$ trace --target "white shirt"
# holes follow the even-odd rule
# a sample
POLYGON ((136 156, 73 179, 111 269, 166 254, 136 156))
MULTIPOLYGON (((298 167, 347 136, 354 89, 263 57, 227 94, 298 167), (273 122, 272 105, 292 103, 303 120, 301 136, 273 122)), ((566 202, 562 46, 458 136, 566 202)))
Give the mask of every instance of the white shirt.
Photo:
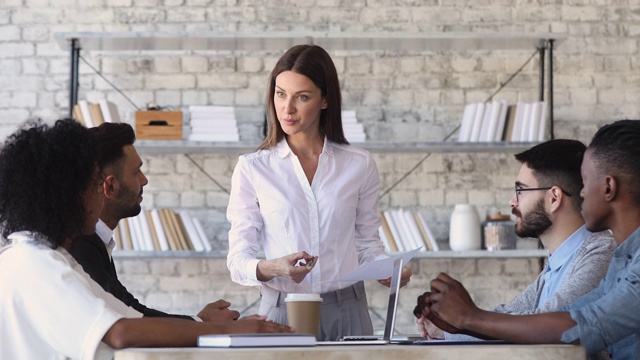
POLYGON ((128 307, 110 294, 106 292, 85 273, 82 268, 64 248, 60 247, 55 250, 32 240, 32 234, 20 231, 9 236, 12 244, 0 249, 0 342, 0 359, 110 359, 114 356, 113 350, 101 341, 107 331, 118 320, 125 317, 142 317, 140 313, 128 307))
POLYGON ((115 246, 115 242, 113 239, 113 235, 114 231, 107 226, 100 218, 96 224, 96 233, 101 239, 104 243, 108 253, 111 260, 112 256, 112 253, 115 246))
POLYGON ((319 256, 317 264, 299 285, 287 278, 277 277, 266 283, 269 287, 286 292, 309 292, 322 293, 350 286, 353 282, 331 282, 356 268, 360 264, 387 257, 378 234, 381 221, 378 209, 378 200, 380 189, 378 174, 375 162, 369 152, 351 146, 334 144, 325 138, 323 150, 319 157, 317 170, 310 185, 299 161, 284 139, 271 149, 241 156, 232 176, 232 184, 227 216, 231 223, 227 264, 233 281, 243 285, 260 285, 256 273, 258 260, 256 256, 262 243, 267 260, 302 251, 319 256))

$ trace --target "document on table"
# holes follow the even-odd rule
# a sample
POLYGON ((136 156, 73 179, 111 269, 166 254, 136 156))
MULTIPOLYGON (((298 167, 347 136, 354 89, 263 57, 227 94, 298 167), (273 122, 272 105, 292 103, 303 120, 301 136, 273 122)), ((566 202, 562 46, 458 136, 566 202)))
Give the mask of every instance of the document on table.
POLYGON ((332 281, 340 282, 387 279, 392 275, 395 260, 399 258, 403 258, 403 264, 407 264, 420 250, 422 247, 404 253, 395 255, 388 258, 370 262, 364 264, 338 279, 332 281))

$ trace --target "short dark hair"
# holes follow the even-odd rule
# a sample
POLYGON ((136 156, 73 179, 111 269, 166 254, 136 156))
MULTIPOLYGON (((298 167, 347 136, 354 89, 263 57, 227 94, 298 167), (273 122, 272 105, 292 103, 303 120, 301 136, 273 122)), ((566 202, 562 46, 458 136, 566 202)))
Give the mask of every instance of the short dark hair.
POLYGON ((82 195, 96 179, 98 152, 95 140, 89 130, 71 119, 57 120, 53 126, 46 125, 39 121, 31 121, 7 138, 0 153, 0 224, 4 238, 16 231, 31 231, 40 235, 36 236, 54 249, 63 244, 66 239, 80 234, 84 226, 86 215, 82 195))
POLYGON ((285 134, 281 127, 275 110, 274 101, 276 78, 279 74, 285 71, 292 71, 307 77, 319 88, 327 103, 327 108, 322 110, 320 116, 320 133, 332 141, 341 144, 349 144, 343 133, 341 114, 342 113, 340 86, 336 68, 329 54, 322 48, 316 45, 296 45, 286 51, 276 64, 269 77, 266 100, 267 130, 266 138, 258 149, 266 149, 274 146, 284 138, 285 134))
POLYGON ((581 166, 583 157, 587 147, 580 141, 567 139, 555 139, 547 141, 515 155, 516 159, 530 168, 541 186, 559 186, 566 192, 570 194, 572 202, 576 211, 580 211, 582 203, 582 199, 580 193, 583 186, 581 174, 581 166))
MULTIPOLYGON (((123 123, 104 123, 99 126, 88 129, 93 134, 96 139, 100 155, 99 158, 99 162, 101 167, 113 166, 121 162, 124 158, 124 146, 129 145, 133 145, 136 139, 133 128, 129 124, 123 123)), ((114 170, 119 171, 119 169, 114 170)))
POLYGON ((640 205, 640 190, 636 184, 640 178, 640 120, 620 120, 613 123, 602 126, 595 134, 589 146, 592 150, 591 155, 596 165, 596 167, 600 172, 614 176, 628 188, 635 203, 640 205))

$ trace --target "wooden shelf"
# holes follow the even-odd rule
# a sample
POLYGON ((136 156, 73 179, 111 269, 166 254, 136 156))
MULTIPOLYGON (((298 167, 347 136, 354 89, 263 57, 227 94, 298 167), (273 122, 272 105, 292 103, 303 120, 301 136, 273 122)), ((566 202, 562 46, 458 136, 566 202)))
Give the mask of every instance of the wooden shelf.
MULTIPOLYGON (((481 250, 461 252, 453 251, 421 252, 416 255, 415 258, 433 258, 444 259, 467 258, 546 258, 548 255, 548 251, 543 249, 525 249, 521 250, 511 250, 491 251, 481 250)), ((156 258, 226 258, 228 252, 224 251, 205 252, 183 251, 127 251, 115 250, 113 253, 114 258, 119 259, 156 258)))
POLYGON ((547 33, 529 34, 450 32, 434 33, 412 32, 396 32, 390 33, 368 32, 359 33, 347 32, 268 32, 262 33, 172 32, 59 32, 53 35, 62 49, 70 50, 71 40, 77 41, 76 46, 84 50, 103 51, 172 51, 199 50, 222 51, 276 51, 281 52, 297 44, 316 44, 330 51, 408 51, 412 52, 431 51, 500 50, 526 50, 545 46, 549 39, 557 44, 566 38, 566 35, 547 33))
MULTIPOLYGON (((375 153, 492 153, 515 153, 523 151, 539 143, 536 142, 515 143, 511 142, 464 143, 452 142, 411 142, 397 143, 366 142, 362 143, 353 143, 354 146, 360 147, 375 153)), ((204 142, 193 142, 185 140, 138 140, 135 144, 140 154, 149 155, 178 154, 197 154, 216 153, 237 154, 250 153, 256 151, 258 143, 238 142, 222 142, 218 143, 204 142)))

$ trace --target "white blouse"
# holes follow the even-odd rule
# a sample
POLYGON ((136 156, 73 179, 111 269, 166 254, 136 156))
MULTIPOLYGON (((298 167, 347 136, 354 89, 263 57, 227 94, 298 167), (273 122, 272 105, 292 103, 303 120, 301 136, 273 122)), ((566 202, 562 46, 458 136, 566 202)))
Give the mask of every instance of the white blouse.
POLYGON ((378 234, 381 221, 378 209, 380 186, 376 165, 369 152, 352 146, 333 143, 325 138, 323 150, 319 157, 317 170, 310 185, 299 161, 284 138, 274 148, 240 156, 232 177, 232 184, 227 216, 231 224, 227 264, 233 281, 243 285, 260 285, 256 273, 258 261, 256 257, 262 243, 266 259, 277 258, 300 251, 319 256, 317 264, 301 283, 297 284, 287 278, 277 277, 265 283, 270 287, 285 292, 307 292, 324 293, 349 286, 354 282, 337 282, 333 281, 364 263, 387 257, 378 234))

